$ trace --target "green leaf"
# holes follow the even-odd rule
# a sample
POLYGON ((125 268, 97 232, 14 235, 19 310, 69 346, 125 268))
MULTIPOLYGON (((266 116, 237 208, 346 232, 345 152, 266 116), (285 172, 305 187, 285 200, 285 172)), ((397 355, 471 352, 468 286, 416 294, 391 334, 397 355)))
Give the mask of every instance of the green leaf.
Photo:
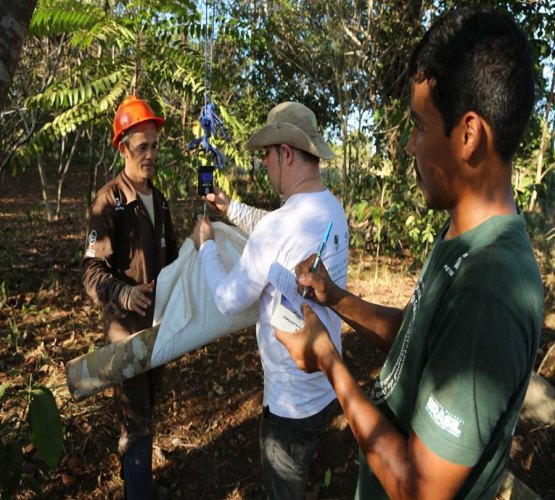
POLYGON ((34 477, 29 474, 22 474, 21 477, 21 483, 28 488, 33 491, 36 495, 41 496, 43 492, 38 482, 34 477))
POLYGON ((362 222, 367 216, 369 203, 365 200, 361 202, 360 202, 354 206, 357 220, 357 222, 362 222))
POLYGON ((9 384, 8 383, 4 383, 0 385, 0 398, 2 398, 9 384))
POLYGON ((37 386, 31 390, 30 406, 27 418, 29 426, 30 438, 37 449, 38 454, 50 469, 54 469, 58 462, 62 452, 63 442, 63 432, 61 418, 54 397, 48 388, 37 386))
POLYGON ((15 491, 20 482, 22 472, 23 460, 23 455, 20 444, 13 442, 9 442, 4 445, 0 445, 0 489, 2 498, 10 498, 15 491))
POLYGON ((324 485, 325 485, 327 489, 329 487, 331 483, 332 475, 331 470, 328 468, 325 473, 324 481, 324 485))
POLYGON ((383 210, 379 207, 374 207, 374 208, 371 212, 372 220, 374 225, 379 226, 381 225, 382 221, 383 210))

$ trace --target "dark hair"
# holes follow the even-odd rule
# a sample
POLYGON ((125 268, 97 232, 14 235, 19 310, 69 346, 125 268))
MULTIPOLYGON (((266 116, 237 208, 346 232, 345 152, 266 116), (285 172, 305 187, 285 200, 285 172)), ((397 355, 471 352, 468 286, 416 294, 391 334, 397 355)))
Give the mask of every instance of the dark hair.
MULTIPOLYGON (((290 146, 301 158, 305 162, 314 164, 319 165, 320 158, 306 151, 290 146)), ((280 155, 281 144, 273 144, 266 147, 272 147, 276 149, 278 155, 280 155)))
POLYGON ((492 128, 495 148, 505 162, 509 162, 515 154, 531 113, 534 103, 533 53, 528 38, 509 15, 485 7, 476 7, 451 11, 438 19, 425 34, 413 52, 409 64, 409 75, 417 82, 429 80, 434 82, 431 92, 433 102, 443 117, 446 135, 450 134, 457 121, 468 111, 474 111, 485 119, 492 128))
POLYGON ((303 161, 309 163, 318 165, 320 159, 316 156, 311 153, 308 152, 297 148, 293 148, 299 155, 303 161))

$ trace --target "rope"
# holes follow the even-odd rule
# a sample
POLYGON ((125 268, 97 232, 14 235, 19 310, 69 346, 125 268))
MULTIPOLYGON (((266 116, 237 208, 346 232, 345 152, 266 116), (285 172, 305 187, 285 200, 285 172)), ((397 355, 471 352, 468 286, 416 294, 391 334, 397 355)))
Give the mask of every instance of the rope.
POLYGON ((212 82, 213 54, 215 7, 212 3, 212 12, 210 42, 209 41, 209 17, 208 6, 209 0, 205 1, 205 14, 206 22, 204 52, 205 59, 204 62, 205 84, 204 105, 200 113, 198 120, 203 131, 202 136, 190 142, 188 146, 189 151, 200 147, 200 148, 214 157, 214 164, 216 168, 222 168, 224 165, 224 158, 221 152, 209 142, 211 137, 216 137, 219 131, 224 140, 229 141, 229 137, 225 132, 222 121, 215 111, 215 105, 211 102, 212 82))
POLYGON ((205 30, 205 58, 204 62, 205 70, 205 106, 207 106, 211 99, 212 81, 213 55, 213 47, 215 24, 215 4, 212 5, 212 21, 210 37, 210 44, 208 44, 208 0, 205 1, 205 17, 206 21, 205 30), (208 59, 208 46, 210 49, 210 56, 208 59), (209 75, 208 72, 208 60, 210 61, 209 68, 209 75))

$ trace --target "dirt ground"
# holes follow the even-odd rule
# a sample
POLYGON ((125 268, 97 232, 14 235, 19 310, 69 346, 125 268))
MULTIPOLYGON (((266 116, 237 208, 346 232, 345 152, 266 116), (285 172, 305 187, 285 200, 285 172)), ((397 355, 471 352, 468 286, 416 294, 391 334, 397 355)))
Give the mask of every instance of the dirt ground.
MULTIPOLYGON (((0 382, 23 388, 31 379, 52 389, 61 412, 64 428, 64 452, 59 467, 50 472, 39 469, 33 446, 25 446, 25 471, 35 476, 48 498, 102 499, 120 497, 122 485, 116 451, 117 434, 109 390, 78 403, 73 402, 65 385, 64 364, 103 343, 100 312, 83 294, 80 279, 80 264, 85 236, 86 210, 82 187, 87 182, 78 174, 72 174, 67 181, 61 220, 47 223, 36 173, 28 173, 13 179, 5 176, 0 187, 0 382)), ((158 407, 154 457, 156 480, 169 489, 171 499, 264 499, 259 460, 257 431, 262 393, 262 374, 253 328, 221 339, 168 364, 166 374, 167 383, 158 407)), ((355 490, 358 463, 356 446, 344 417, 338 413, 326 433, 311 470, 307 498, 352 499, 355 490)), ((510 463, 510 470, 544 499, 555 498, 553 467, 555 455, 555 429, 552 425, 546 428, 517 428, 510 463)), ((380 261, 378 270, 372 257, 353 252, 348 286, 365 298, 401 306, 409 300, 416 277, 409 269, 409 262, 380 261)), ((344 358, 362 387, 369 391, 385 357, 346 329, 344 335, 344 358)), ((555 341, 555 316, 548 310, 538 362, 555 341)), ((184 238, 191 210, 183 201, 172 202, 172 210, 184 238)), ((35 497, 31 490, 21 488, 15 498, 23 499, 35 497)), ((4 419, 14 409, 5 404, 0 409, 0 418, 4 419)))

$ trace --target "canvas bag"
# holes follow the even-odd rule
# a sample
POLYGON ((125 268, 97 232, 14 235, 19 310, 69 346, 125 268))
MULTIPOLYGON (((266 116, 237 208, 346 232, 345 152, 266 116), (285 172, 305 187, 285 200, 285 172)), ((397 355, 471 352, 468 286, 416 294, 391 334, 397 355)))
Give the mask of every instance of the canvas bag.
MULTIPOLYGON (((244 311, 235 315, 226 316, 217 309, 205 279, 198 254, 191 239, 187 239, 180 249, 178 258, 171 264, 162 269, 157 279, 155 307, 153 325, 160 325, 152 353, 151 366, 155 367, 177 358, 187 352, 209 343, 222 336, 254 325, 258 319, 259 300, 244 311)), ((225 267, 228 273, 240 258, 248 237, 238 228, 219 222, 213 223, 216 244, 225 267)))

